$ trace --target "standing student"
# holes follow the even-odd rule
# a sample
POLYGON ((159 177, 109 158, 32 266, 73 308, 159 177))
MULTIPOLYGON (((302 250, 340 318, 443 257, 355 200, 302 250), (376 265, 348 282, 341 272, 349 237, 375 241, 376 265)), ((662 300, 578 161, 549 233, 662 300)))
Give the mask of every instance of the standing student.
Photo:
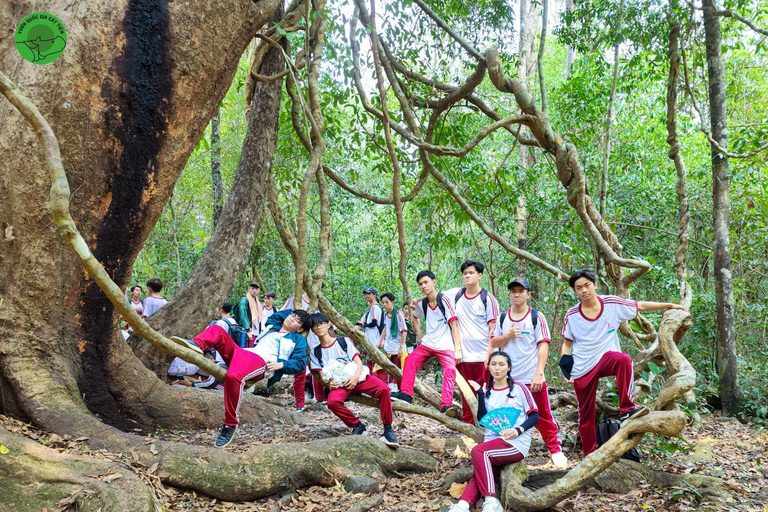
POLYGON ((368 308, 366 312, 361 318, 357 325, 362 327, 366 336, 373 346, 377 346, 380 335, 379 325, 383 314, 381 306, 378 303, 378 293, 375 288, 369 287, 363 291, 368 308))
POLYGON ((327 316, 322 313, 316 313, 311 316, 311 329, 318 336, 320 344, 310 351, 310 367, 330 390, 327 397, 328 408, 348 426, 352 429, 352 435, 367 435, 366 426, 343 404, 352 393, 363 393, 379 400, 379 408, 385 434, 379 439, 390 447, 397 447, 399 444, 392 428, 392 407, 389 389, 385 383, 373 375, 369 375, 360 381, 363 367, 360 355, 351 339, 344 337, 333 338, 328 332, 331 324, 327 316), (329 363, 336 360, 340 360, 345 363, 354 362, 356 367, 355 373, 342 383, 331 380, 326 380, 322 371, 329 363))
POLYGON ((261 330, 264 331, 267 321, 277 310, 274 304, 276 297, 274 292, 267 292, 264 296, 264 303, 262 309, 262 316, 261 321, 262 325, 261 330))
MULTIPOLYGON (((381 304, 383 309, 384 325, 378 343, 378 348, 383 348, 391 362, 401 370, 403 357, 407 352, 405 346, 407 330, 403 313, 399 311, 395 304, 395 296, 391 293, 387 292, 381 295, 381 304)), ((375 374, 388 385, 390 390, 394 392, 399 390, 399 381, 382 369, 375 374)))
MULTIPOLYGON (((130 302, 131 306, 138 315, 143 316, 143 303, 141 297, 143 291, 142 286, 136 285, 131 288, 131 297, 130 302)), ((129 328, 129 332, 133 329, 129 328)))
MULTIPOLYGON (((489 349, 489 341, 493 334, 499 313, 499 307, 496 298, 489 292, 480 286, 480 282, 484 269, 484 263, 468 260, 463 262, 460 268, 462 273, 464 288, 456 288, 443 292, 453 300, 458 323, 461 341, 462 360, 457 366, 457 370, 467 381, 472 380, 481 385, 485 383, 487 372, 485 367, 489 349)), ((462 395, 462 418, 465 423, 473 424, 474 420, 471 409, 462 395)))
MULTIPOLYGON (((510 356, 503 352, 493 352, 488 361, 488 368, 491 378, 478 395, 478 421, 482 419, 487 413, 499 408, 510 407, 521 411, 512 428, 503 430, 499 433, 487 428, 485 433, 484 442, 473 447, 471 451, 473 474, 459 501, 450 508, 448 512, 469 512, 470 508, 483 496, 483 512, 503 512, 503 508, 497 497, 496 484, 503 466, 522 461, 528 454, 531 442, 530 430, 539 420, 535 403, 527 387, 515 382, 510 373, 510 356)), ((480 389, 476 382, 473 387, 480 389)))
POLYGON ((456 364, 461 362, 462 355, 457 318, 454 311, 453 301, 447 296, 437 292, 435 275, 430 270, 423 270, 417 274, 417 282, 421 291, 427 297, 418 303, 413 314, 413 325, 421 344, 406 358, 401 385, 401 391, 393 396, 411 404, 416 373, 421 366, 433 357, 437 357, 443 369, 443 385, 441 397, 441 412, 446 413, 450 416, 455 416, 456 412, 452 405, 455 382, 456 364), (425 318, 425 332, 423 336, 420 328, 418 318, 425 318))
POLYGON ((160 295, 163 285, 162 280, 154 278, 147 281, 146 285, 148 290, 148 295, 144 300, 142 317, 145 318, 151 315, 166 304, 167 300, 160 295))
POLYGON ((217 351, 229 368, 224 383, 225 419, 222 429, 216 441, 216 447, 223 447, 231 442, 239 424, 239 410, 246 380, 263 378, 266 371, 275 372, 268 382, 268 386, 274 385, 285 373, 292 374, 305 371, 307 363, 307 346, 305 338, 299 333, 307 329, 309 315, 303 310, 290 311, 286 310, 273 315, 268 326, 268 332, 263 335, 256 347, 243 349, 236 345, 225 329, 216 324, 210 326, 192 340, 171 337, 172 341, 202 354, 206 351, 213 349, 217 351))
POLYGON ((639 312, 666 309, 686 309, 679 304, 637 301, 609 295, 601 296, 597 294, 596 275, 590 270, 582 269, 570 276, 569 284, 581 302, 568 311, 564 322, 560 366, 567 381, 574 385, 579 411, 579 431, 585 456, 596 450, 595 411, 595 401, 599 378, 615 376, 619 399, 620 419, 624 421, 638 414, 642 415, 648 412, 647 406, 636 407, 632 400, 633 384, 632 358, 621 350, 617 331, 621 322, 634 319, 639 312))
POLYGON ((525 385, 532 394, 539 412, 540 421, 536 425, 550 453, 553 464, 559 468, 567 468, 567 460, 561 449, 561 443, 558 437, 558 427, 552 415, 544 373, 549 353, 551 337, 545 316, 540 312, 528 306, 531 286, 526 278, 515 278, 508 286, 509 296, 512 307, 502 315, 496 325, 494 336, 491 341, 491 349, 501 349, 509 355, 512 363, 511 375, 515 382, 525 385))
POLYGON ((262 319, 262 308, 258 297, 260 290, 260 286, 256 283, 251 283, 245 296, 240 299, 236 308, 234 317, 238 324, 246 330, 251 341, 258 337, 261 331, 262 319))
MULTIPOLYGON (((308 375, 311 376, 308 363, 304 371, 294 374, 293 386, 295 401, 295 408, 297 412, 303 412, 306 404, 307 396, 306 383, 308 375)), ((312 381, 315 401, 324 402, 325 398, 323 386, 313 378, 312 381)), ((310 330, 307 336, 307 343, 310 350, 319 344, 319 340, 315 334, 310 330)), ((310 307, 310 299, 305 291, 301 297, 301 309, 308 312, 310 307)), ((294 298, 293 296, 288 299, 281 309, 283 311, 294 307, 294 298)))

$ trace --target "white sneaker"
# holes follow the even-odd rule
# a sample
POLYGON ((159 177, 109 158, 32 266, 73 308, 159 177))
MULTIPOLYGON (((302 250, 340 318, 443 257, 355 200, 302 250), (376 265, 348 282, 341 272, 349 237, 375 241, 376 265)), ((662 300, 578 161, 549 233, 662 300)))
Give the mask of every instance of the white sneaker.
POLYGON ((556 452, 558 453, 551 454, 551 459, 554 466, 558 468, 567 468, 568 464, 568 461, 565 455, 561 452, 556 452))
POLYGON ((465 500, 460 500, 449 508, 448 512, 469 512, 470 508, 468 502, 464 501, 465 500))
POLYGON ((485 496, 483 505, 482 512, 505 512, 501 504, 497 498, 489 496, 485 496))

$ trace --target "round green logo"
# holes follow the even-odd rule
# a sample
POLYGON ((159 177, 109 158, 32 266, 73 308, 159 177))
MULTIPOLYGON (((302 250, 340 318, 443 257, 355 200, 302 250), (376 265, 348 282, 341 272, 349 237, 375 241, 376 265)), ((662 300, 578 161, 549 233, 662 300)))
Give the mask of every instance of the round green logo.
POLYGON ((67 35, 65 27, 59 19, 52 14, 44 12, 35 12, 23 18, 16 28, 15 35, 15 44, 18 51, 25 60, 35 64, 47 64, 55 61, 62 55, 67 43, 67 35))

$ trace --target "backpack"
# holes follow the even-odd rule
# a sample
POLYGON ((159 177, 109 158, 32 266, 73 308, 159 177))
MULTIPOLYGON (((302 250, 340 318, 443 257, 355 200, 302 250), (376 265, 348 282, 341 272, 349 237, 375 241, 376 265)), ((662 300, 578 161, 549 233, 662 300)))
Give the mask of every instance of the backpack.
MULTIPOLYGON (((487 301, 488 291, 482 287, 480 296, 484 307, 487 309, 487 301)), ((457 304, 459 299, 464 295, 466 291, 466 287, 463 287, 456 295, 454 299, 454 304, 457 304)))
MULTIPOLYGON (((323 366, 322 359, 322 347, 319 343, 313 350, 315 357, 319 362, 321 367, 323 366)), ((345 337, 341 336, 336 338, 336 340, 339 344, 342 349, 346 354, 347 348, 348 346, 345 337)))
MULTIPOLYGON (((221 318, 228 324, 229 328, 228 331, 229 335, 236 345, 242 348, 251 348, 248 345, 249 338, 246 330, 241 326, 235 322, 229 322, 229 318, 221 318)), ((208 325, 213 325, 217 322, 212 322, 208 325)))
MULTIPOLYGON (((437 297, 437 305, 446 321, 448 320, 445 310, 445 307, 442 302, 443 294, 438 292, 437 297)), ((425 331, 426 329, 426 317, 429 305, 427 296, 422 301, 421 306, 422 304, 422 311, 424 312, 425 324, 425 331)))
MULTIPOLYGON (((539 312, 536 308, 531 308, 531 314, 533 329, 534 332, 538 324, 538 316, 539 312)), ((500 316, 499 325, 503 332, 504 319, 508 317, 506 312, 500 316)))
MULTIPOLYGON (((620 427, 620 422, 615 419, 607 418, 599 423, 597 427, 597 447, 601 446, 617 433, 620 427)), ((637 448, 632 448, 624 453, 621 458, 637 462, 640 462, 640 455, 637 448)))

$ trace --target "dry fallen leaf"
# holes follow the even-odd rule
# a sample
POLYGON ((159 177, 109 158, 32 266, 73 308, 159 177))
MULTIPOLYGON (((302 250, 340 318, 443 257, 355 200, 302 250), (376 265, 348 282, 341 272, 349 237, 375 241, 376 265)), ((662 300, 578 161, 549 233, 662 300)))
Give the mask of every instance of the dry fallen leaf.
POLYGON ((117 479, 122 478, 122 474, 117 472, 109 472, 98 476, 103 481, 107 483, 111 483, 112 481, 117 479))
POLYGON ((454 498, 459 499, 463 493, 467 486, 467 484, 463 484, 454 482, 449 489, 449 494, 454 498))
POLYGON ((157 469, 159 465, 158 461, 157 463, 156 461, 150 468, 147 472, 149 474, 153 474, 157 469))

